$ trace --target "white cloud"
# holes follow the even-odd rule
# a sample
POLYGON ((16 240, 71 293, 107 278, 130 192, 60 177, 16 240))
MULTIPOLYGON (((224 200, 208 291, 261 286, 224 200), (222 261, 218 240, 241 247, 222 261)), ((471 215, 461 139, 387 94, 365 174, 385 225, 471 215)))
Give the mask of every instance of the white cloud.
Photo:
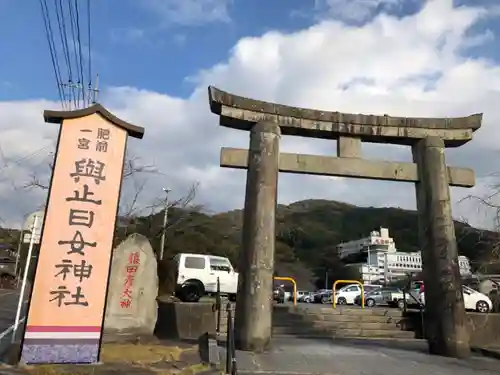
MULTIPOLYGON (((475 224, 488 225, 488 219, 469 202, 456 204, 463 196, 472 193, 485 194, 491 181, 489 174, 497 171, 500 149, 496 139, 500 107, 500 66, 481 57, 463 58, 464 49, 474 36, 469 30, 484 16, 484 10, 468 7, 454 8, 451 0, 436 0, 429 2, 418 14, 400 19, 382 14, 365 25, 357 27, 333 21, 323 21, 309 28, 292 33, 269 32, 259 37, 242 38, 232 49, 227 60, 189 78, 195 88, 187 99, 129 87, 111 88, 102 94, 103 103, 120 117, 146 127, 146 135, 143 140, 129 142, 134 154, 139 155, 144 163, 154 163, 164 175, 148 177, 148 198, 161 195, 161 187, 168 186, 179 196, 196 180, 201 182, 198 200, 214 210, 237 208, 243 205, 245 172, 218 168, 220 146, 248 147, 248 133, 218 126, 217 117, 209 112, 207 86, 214 85, 231 92, 256 98, 305 107, 339 111, 410 116, 461 116, 484 111, 484 123, 472 142, 461 148, 447 151, 449 164, 476 168, 479 185, 474 189, 452 189, 455 217, 465 217, 475 224)), ((411 184, 402 184, 305 176, 280 175, 279 198, 281 203, 307 198, 324 198, 371 206, 395 206, 415 208, 414 189, 411 184)), ((56 107, 55 103, 39 102, 0 103, 0 129, 10 136, 9 141, 0 140, 10 161, 40 147, 55 133, 55 125, 41 123, 42 108, 56 107)), ((13 191, 0 166, 0 195, 3 205, 0 217, 15 222, 21 213, 34 209, 40 198, 21 191, 13 191)), ((336 142, 283 136, 282 151, 334 155, 336 142)), ((409 148, 381 145, 365 145, 363 151, 366 158, 409 161, 411 157, 409 148)), ((16 181, 26 177, 36 163, 30 159, 17 171, 16 181)))

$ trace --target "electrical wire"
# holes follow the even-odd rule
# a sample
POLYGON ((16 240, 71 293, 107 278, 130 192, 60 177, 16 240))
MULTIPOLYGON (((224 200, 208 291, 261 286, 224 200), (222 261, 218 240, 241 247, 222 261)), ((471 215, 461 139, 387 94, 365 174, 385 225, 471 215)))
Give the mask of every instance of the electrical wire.
POLYGON ((53 145, 47 145, 45 146, 40 148, 25 156, 19 158, 11 162, 10 162, 8 166, 4 166, 0 168, 0 173, 7 169, 12 167, 12 166, 21 164, 22 162, 27 160, 37 155, 51 147, 53 145))
POLYGON ((62 0, 54 0, 54 6, 56 10, 57 20, 59 25, 59 29, 62 47, 68 72, 68 103, 70 108, 72 100, 76 108, 76 99, 75 90, 73 86, 73 74, 68 41, 67 34, 65 18, 64 9, 62 4, 62 0))
POLYGON ((77 41, 76 40, 76 31, 75 20, 73 8, 71 0, 68 0, 68 6, 70 22, 71 36, 73 43, 73 49, 75 62, 76 66, 77 82, 77 103, 80 104, 80 97, 81 91, 80 87, 82 83, 82 77, 78 74, 80 73, 79 64, 80 60, 78 54, 79 49, 76 46, 77 41))
POLYGON ((41 7, 44 24, 45 31, 47 39, 49 46, 49 50, 56 81, 58 91, 61 102, 63 109, 65 106, 64 97, 62 91, 62 80, 61 80, 59 63, 57 57, 57 51, 55 47, 52 28, 48 11, 46 0, 39 0, 41 7))
POLYGON ((85 81, 84 70, 84 66, 82 52, 81 39, 80 24, 80 20, 78 4, 78 0, 74 0, 75 17, 77 34, 78 53, 79 57, 79 65, 80 73, 81 87, 82 97, 82 101, 84 104, 86 99, 85 92, 85 87, 84 83, 85 81))
POLYGON ((89 79, 88 88, 88 101, 87 105, 90 105, 93 100, 92 99, 92 70, 91 47, 91 11, 90 0, 87 0, 87 28, 88 62, 88 81, 89 79))

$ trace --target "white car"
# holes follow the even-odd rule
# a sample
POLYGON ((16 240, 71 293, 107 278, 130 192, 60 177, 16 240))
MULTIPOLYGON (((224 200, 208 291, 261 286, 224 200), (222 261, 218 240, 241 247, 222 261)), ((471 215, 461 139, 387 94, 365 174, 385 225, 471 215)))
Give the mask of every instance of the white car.
MULTIPOLYGON (((490 298, 484 294, 474 290, 466 286, 462 286, 464 301, 465 309, 475 311, 482 313, 487 313, 493 309, 493 305, 490 298)), ((425 305, 425 291, 420 294, 420 299, 422 304, 425 305)))
MULTIPOLYGON (((344 287, 337 291, 335 296, 336 300, 336 304, 340 305, 351 304, 355 304, 355 298, 361 294, 361 289, 360 285, 356 284, 351 284, 344 287)), ((380 287, 382 286, 376 285, 363 285, 365 294, 368 292, 380 287)))
POLYGON ((230 300, 235 300, 238 286, 238 273, 235 271, 228 258, 210 255, 182 253, 173 257, 177 264, 176 290, 175 295, 184 302, 197 302, 203 295, 216 293, 217 289, 217 279, 219 279, 221 294, 228 295, 230 300))

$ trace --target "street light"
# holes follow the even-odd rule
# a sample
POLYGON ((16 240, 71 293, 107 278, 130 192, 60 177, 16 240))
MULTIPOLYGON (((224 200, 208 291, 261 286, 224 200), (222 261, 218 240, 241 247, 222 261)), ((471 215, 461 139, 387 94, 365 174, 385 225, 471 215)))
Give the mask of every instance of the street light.
POLYGON ((168 193, 172 190, 167 188, 163 188, 162 190, 163 190, 165 194, 164 207, 164 216, 162 230, 160 249, 159 258, 160 261, 163 260, 164 248, 165 245, 166 229, 168 221, 168 193))

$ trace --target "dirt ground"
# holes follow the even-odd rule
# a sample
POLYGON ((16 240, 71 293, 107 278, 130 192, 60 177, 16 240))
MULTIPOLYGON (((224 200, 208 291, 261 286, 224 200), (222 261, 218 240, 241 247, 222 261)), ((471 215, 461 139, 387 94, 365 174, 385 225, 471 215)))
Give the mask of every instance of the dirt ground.
POLYGON ((121 342, 109 343, 104 343, 101 352, 101 363, 96 365, 40 365, 32 366, 22 365, 16 366, 0 365, 0 374, 11 375, 17 374, 30 375, 105 375, 118 374, 147 375, 155 374, 160 375, 190 375, 211 373, 218 374, 219 372, 211 370, 210 366, 201 361, 197 345, 181 343, 155 341, 148 343, 125 343, 121 342))

